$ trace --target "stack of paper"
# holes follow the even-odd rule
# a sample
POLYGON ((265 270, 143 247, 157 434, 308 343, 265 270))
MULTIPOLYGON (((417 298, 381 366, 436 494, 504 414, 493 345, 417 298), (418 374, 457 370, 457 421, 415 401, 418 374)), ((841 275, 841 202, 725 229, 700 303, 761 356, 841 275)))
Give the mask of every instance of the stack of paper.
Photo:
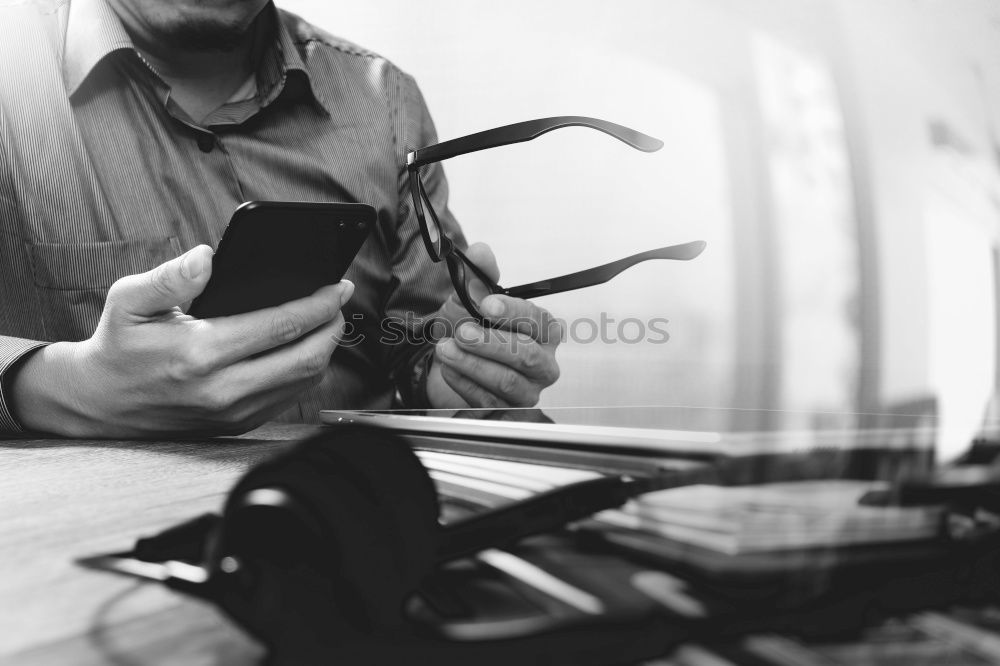
POLYGON ((603 475, 592 471, 564 468, 556 466, 494 459, 458 454, 421 450, 417 454, 443 499, 458 499, 488 508, 493 508, 513 502, 527 499, 536 494, 562 486, 597 478, 603 475))
POLYGON ((859 505, 857 501, 869 491, 887 489, 884 483, 852 480, 824 480, 818 481, 788 482, 735 487, 697 485, 650 493, 628 503, 622 510, 601 512, 597 517, 601 522, 655 534, 674 540, 729 554, 913 540, 931 538, 938 534, 943 515, 941 507, 884 507, 859 505))

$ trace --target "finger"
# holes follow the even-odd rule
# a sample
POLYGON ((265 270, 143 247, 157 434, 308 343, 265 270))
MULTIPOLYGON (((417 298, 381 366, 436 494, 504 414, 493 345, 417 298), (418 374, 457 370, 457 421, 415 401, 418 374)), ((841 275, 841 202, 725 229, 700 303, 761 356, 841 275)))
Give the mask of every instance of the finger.
POLYGON ((203 426, 205 433, 213 435, 224 434, 234 435, 243 433, 272 419, 293 406, 301 399, 303 393, 319 384, 319 379, 308 379, 288 384, 265 391, 246 395, 238 399, 221 413, 217 412, 208 414, 202 419, 209 422, 203 426))
POLYGON ((137 317, 154 317, 194 298, 202 292, 211 274, 213 249, 206 245, 199 245, 180 256, 162 264, 145 273, 127 276, 115 282, 108 292, 106 306, 109 311, 137 317))
POLYGON ((427 379, 427 398, 430 405, 455 409, 462 409, 469 408, 469 404, 451 388, 443 378, 442 370, 443 364, 439 362, 432 362, 430 368, 427 379))
POLYGON ((354 285, 345 279, 336 284, 323 287, 310 296, 277 306, 239 315, 202 320, 197 323, 203 327, 204 345, 207 354, 214 358, 219 368, 249 357, 296 341, 319 327, 327 325, 338 317, 343 306, 353 294, 354 285))
POLYGON ((502 409, 509 407, 504 401, 458 371, 448 366, 442 366, 441 373, 446 384, 468 404, 470 408, 502 409))
POLYGON ((283 346, 270 352, 240 361, 218 374, 213 382, 224 390, 228 387, 238 387, 242 393, 249 395, 322 377, 329 365, 330 359, 340 341, 344 324, 343 314, 338 313, 334 320, 315 329, 297 341, 283 346))
POLYGON ((484 243, 474 243, 468 247, 465 253, 466 257, 491 278, 495 281, 499 281, 500 273, 499 268, 494 254, 489 246, 484 243))
POLYGON ((491 360, 510 367, 522 374, 547 386, 552 384, 559 379, 559 369, 552 350, 540 344, 531 337, 523 333, 493 329, 485 329, 476 324, 465 322, 455 331, 454 340, 463 351, 491 360))
MULTIPOLYGON (((506 365, 465 351, 458 346, 454 339, 448 339, 435 346, 436 360, 442 363, 442 374, 449 370, 468 379, 501 401, 510 405, 529 406, 537 402, 540 390, 538 385, 514 369, 506 365)), ((491 406, 480 401, 479 406, 491 406)))
MULTIPOLYGON (((469 247, 465 253, 466 259, 482 272, 495 284, 499 278, 499 271, 495 257, 488 246, 480 242, 469 247)), ((468 265, 464 266, 466 286, 469 294, 474 302, 478 302, 493 291, 492 285, 487 286, 468 265)))
POLYGON ((528 336, 545 346, 555 348, 561 341, 564 333, 562 324, 546 310, 526 300, 503 295, 489 295, 480 302, 480 308, 493 328, 518 332, 528 336))

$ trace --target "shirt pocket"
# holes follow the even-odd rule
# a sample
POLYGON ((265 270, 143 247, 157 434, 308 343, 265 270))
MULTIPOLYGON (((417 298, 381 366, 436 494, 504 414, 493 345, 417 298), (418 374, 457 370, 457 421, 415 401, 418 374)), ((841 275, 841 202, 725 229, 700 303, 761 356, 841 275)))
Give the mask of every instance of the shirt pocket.
POLYGON ((97 325, 109 288, 116 280, 127 275, 144 272, 181 254, 179 240, 175 237, 145 238, 93 243, 29 243, 27 247, 34 283, 39 299, 40 314, 46 339, 50 341, 78 341, 90 337, 97 325))

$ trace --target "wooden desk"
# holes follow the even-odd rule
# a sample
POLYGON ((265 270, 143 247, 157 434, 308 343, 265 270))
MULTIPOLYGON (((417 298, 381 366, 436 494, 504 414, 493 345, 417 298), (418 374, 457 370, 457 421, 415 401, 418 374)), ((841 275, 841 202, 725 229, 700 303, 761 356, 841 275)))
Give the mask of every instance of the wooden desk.
MULTIPOLYGON (((236 479, 253 464, 318 431, 318 427, 270 425, 240 437, 188 442, 90 442, 42 439, 0 440, 0 664, 7 666, 42 665, 229 665, 258 663, 264 652, 212 607, 153 584, 141 583, 122 576, 83 569, 72 562, 77 557, 129 548, 138 536, 154 533, 181 520, 219 508, 236 479)), ((947 663, 963 647, 975 647, 1000 659, 1000 641, 983 648, 983 635, 934 612, 916 617, 934 633, 955 625, 937 648, 913 644, 915 658, 937 653, 937 663, 947 663)), ((772 641, 760 649, 798 650, 797 644, 779 637, 748 637, 745 643, 772 641)), ((690 645, 681 649, 695 661, 711 661, 712 655, 697 659, 701 646, 690 645)), ((665 658, 650 664, 678 663, 665 658)))
POLYGON ((208 605, 185 598, 160 586, 136 582, 124 577, 84 569, 72 563, 75 557, 129 548, 137 536, 151 533, 196 514, 217 510, 236 479, 254 463, 317 431, 317 426, 268 425, 238 438, 183 442, 86 442, 44 439, 0 440, 0 664, 11 665, 117 664, 135 666, 150 664, 253 664, 263 652, 208 605))

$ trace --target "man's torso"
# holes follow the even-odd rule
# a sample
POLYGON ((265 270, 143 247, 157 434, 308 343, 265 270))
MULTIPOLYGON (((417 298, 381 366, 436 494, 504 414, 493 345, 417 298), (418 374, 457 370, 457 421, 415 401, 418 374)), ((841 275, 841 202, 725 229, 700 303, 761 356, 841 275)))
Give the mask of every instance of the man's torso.
MULTIPOLYGON (((248 200, 360 201, 374 205, 381 222, 345 276, 360 287, 344 314, 355 325, 377 326, 391 293, 399 285, 392 268, 399 252, 400 182, 408 120, 400 117, 405 76, 385 60, 316 30, 290 14, 279 13, 299 58, 308 66, 309 77, 296 70, 270 72, 265 84, 281 92, 257 110, 235 107, 198 126, 164 100, 164 91, 136 52, 115 51, 93 67, 71 97, 67 92, 59 30, 65 30, 67 3, 18 3, 0 10, 22 24, 13 43, 7 45, 0 89, 0 142, 0 239, 2 295, 0 299, 0 333, 39 340, 80 340, 89 336, 97 322, 108 286, 119 277, 149 269, 199 243, 216 245, 235 207, 248 200)), ((385 407, 391 394, 385 353, 371 336, 364 345, 338 350, 325 383, 301 403, 299 417, 309 418, 319 406, 385 407)), ((414 305, 429 311, 435 305, 423 295, 414 305)), ((443 274, 424 277, 436 285, 447 283, 443 274)))

